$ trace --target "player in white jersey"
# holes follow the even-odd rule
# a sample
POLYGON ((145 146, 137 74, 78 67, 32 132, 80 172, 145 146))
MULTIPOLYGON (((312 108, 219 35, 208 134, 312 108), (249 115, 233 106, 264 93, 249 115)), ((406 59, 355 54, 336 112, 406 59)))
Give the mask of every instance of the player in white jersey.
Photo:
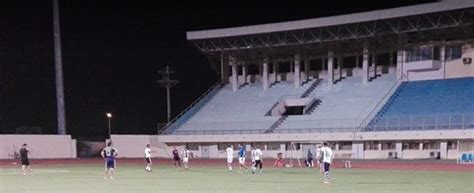
POLYGON ((182 152, 182 158, 184 167, 187 171, 188 168, 188 166, 190 155, 190 151, 185 147, 183 151, 182 152))
POLYGON ((147 144, 144 152, 145 156, 146 165, 145 167, 145 171, 149 172, 153 171, 151 169, 152 162, 151 157, 151 151, 152 153, 150 146, 150 144, 147 144))
POLYGON ((232 167, 233 157, 234 152, 232 151, 234 151, 232 145, 229 145, 227 149, 226 148, 227 158, 227 163, 229 171, 232 171, 232 167))
POLYGON ((321 147, 322 149, 321 145, 318 145, 316 151, 316 155, 317 165, 319 168, 321 174, 325 171, 323 171, 324 169, 324 165, 322 160, 323 160, 322 152, 321 147))
POLYGON ((329 184, 330 182, 330 176, 329 174, 330 166, 334 157, 334 155, 331 149, 329 147, 327 142, 323 143, 323 147, 321 149, 322 154, 323 158, 324 170, 324 175, 325 177, 324 182, 325 184, 329 184))
POLYGON ((255 162, 255 158, 254 156, 255 152, 255 148, 252 144, 251 146, 251 150, 250 154, 251 158, 251 168, 252 172, 254 170, 255 162))
POLYGON ((253 175, 257 167, 259 167, 260 174, 261 173, 263 172, 262 167, 262 155, 263 155, 262 151, 261 151, 259 146, 257 146, 257 148, 253 151, 252 156, 255 161, 254 162, 254 166, 252 168, 252 173, 253 175))

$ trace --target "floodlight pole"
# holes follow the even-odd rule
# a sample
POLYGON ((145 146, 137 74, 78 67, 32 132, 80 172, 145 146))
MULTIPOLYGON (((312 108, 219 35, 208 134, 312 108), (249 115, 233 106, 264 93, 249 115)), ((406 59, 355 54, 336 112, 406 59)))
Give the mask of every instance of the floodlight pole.
POLYGON ((171 87, 167 86, 166 88, 167 100, 167 123, 171 122, 170 121, 171 115, 171 109, 170 105, 171 107, 170 96, 170 91, 171 87))
POLYGON ((63 77, 62 58, 61 49, 60 30, 59 9, 59 5, 58 0, 53 0, 53 16, 54 38, 54 48, 55 54, 54 52, 55 62, 56 90, 57 110, 57 127, 59 135, 65 135, 67 131, 66 130, 65 110, 64 93, 63 77))
POLYGON ((158 71, 158 73, 162 75, 162 79, 157 81, 160 85, 166 88, 167 102, 167 122, 168 124, 171 120, 171 108, 170 93, 170 89, 180 82, 177 80, 173 80, 169 77, 174 73, 174 70, 170 67, 167 65, 158 71))
POLYGON ((111 141, 111 125, 112 113, 106 113, 106 117, 108 121, 108 130, 109 138, 111 141))

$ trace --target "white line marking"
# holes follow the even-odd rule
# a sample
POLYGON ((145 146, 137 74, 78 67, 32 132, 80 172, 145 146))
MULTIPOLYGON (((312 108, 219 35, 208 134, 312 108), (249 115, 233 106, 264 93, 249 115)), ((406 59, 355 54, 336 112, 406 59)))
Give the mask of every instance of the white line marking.
MULTIPOLYGON (((67 170, 57 170, 39 169, 33 169, 32 172, 33 176, 35 174, 40 174, 57 173, 67 173, 71 171, 67 170)), ((0 169, 0 176, 17 175, 22 175, 22 171, 18 169, 19 170, 7 169, 0 169), (9 171, 5 173, 2 172, 5 171, 9 171)))

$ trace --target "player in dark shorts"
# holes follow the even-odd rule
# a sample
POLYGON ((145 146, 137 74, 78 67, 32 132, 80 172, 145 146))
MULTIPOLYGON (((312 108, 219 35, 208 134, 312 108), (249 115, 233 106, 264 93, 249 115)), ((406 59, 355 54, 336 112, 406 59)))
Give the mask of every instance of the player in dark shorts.
POLYGON ((106 147, 102 150, 101 154, 104 159, 105 157, 105 168, 104 179, 111 178, 109 179, 113 179, 114 171, 116 164, 115 160, 118 154, 118 151, 113 147, 112 146, 112 142, 109 142, 106 147))
POLYGON ((144 152, 145 154, 145 160, 146 162, 145 171, 149 172, 153 171, 151 169, 152 162, 151 157, 151 151, 152 153, 150 146, 150 144, 147 144, 144 152))
POLYGON ((175 146, 174 149, 172 152, 173 156, 174 164, 175 168, 177 166, 181 167, 181 163, 180 159, 179 152, 176 148, 175 146))
POLYGON ((19 152, 20 154, 20 158, 22 167, 23 175, 31 174, 30 164, 28 156, 29 151, 27 147, 27 144, 23 144, 22 147, 19 152))

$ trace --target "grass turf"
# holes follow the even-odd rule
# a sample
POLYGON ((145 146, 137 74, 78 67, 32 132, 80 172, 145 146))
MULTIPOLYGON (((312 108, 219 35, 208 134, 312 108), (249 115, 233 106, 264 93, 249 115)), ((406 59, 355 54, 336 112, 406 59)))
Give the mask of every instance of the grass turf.
POLYGON ((474 193, 474 172, 405 171, 371 170, 353 169, 336 169, 332 171, 332 185, 323 185, 323 177, 313 169, 299 168, 271 169, 265 170, 263 174, 240 173, 227 171, 225 165, 213 167, 194 167, 186 171, 172 167, 159 166, 154 168, 153 172, 147 173, 142 167, 135 165, 120 165, 113 180, 104 180, 102 173, 102 165, 86 166, 63 166, 35 168, 33 176, 21 176, 19 169, 0 169, 0 193, 52 193, 57 192, 86 193, 103 193, 107 192, 120 193, 146 193, 150 192, 159 193, 163 192, 170 193, 174 192, 185 193, 274 193, 278 192, 287 193, 345 192, 356 193, 439 193, 453 192, 460 193, 474 193))

